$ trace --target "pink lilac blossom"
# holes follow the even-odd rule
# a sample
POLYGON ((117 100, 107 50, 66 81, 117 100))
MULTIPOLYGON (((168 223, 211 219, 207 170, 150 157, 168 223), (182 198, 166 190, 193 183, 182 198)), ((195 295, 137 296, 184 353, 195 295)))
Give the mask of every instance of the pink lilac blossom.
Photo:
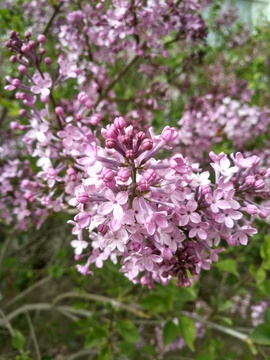
MULTIPOLYGON (((218 254, 223 248, 215 248, 221 241, 233 246, 247 243, 248 237, 254 235, 257 231, 252 225, 254 217, 246 212, 247 204, 261 208, 253 202, 253 197, 264 197, 264 193, 269 193, 269 179, 266 171, 261 171, 258 157, 245 158, 239 153, 231 156, 231 161, 226 154, 217 155, 211 153, 212 167, 215 172, 215 182, 211 184, 209 172, 204 175, 203 185, 194 181, 193 165, 184 158, 179 156, 184 167, 175 166, 171 160, 176 159, 176 155, 162 160, 155 160, 156 154, 166 148, 171 149, 177 136, 177 129, 165 127, 160 136, 155 135, 152 129, 147 133, 135 132, 132 126, 127 126, 124 119, 117 117, 112 125, 108 125, 101 133, 105 141, 105 148, 100 147, 99 142, 84 143, 81 150, 86 154, 77 160, 84 167, 85 179, 78 189, 88 195, 82 198, 78 196, 69 202, 76 205, 83 218, 88 214, 92 224, 85 227, 89 233, 89 248, 99 249, 100 253, 104 252, 120 256, 121 269, 131 281, 152 287, 156 281, 166 285, 172 277, 177 278, 179 286, 190 286, 189 273, 194 275, 199 273, 201 269, 209 270, 212 262, 218 261, 218 254), (168 188, 170 193, 179 191, 178 202, 168 195, 168 188), (252 175, 256 181, 245 182, 252 175), (125 173, 124 178, 119 177, 118 173, 125 173), (123 216, 128 213, 128 217, 123 216)), ((82 237, 79 223, 75 217, 73 224, 82 237)), ((90 266, 92 262, 89 257, 86 265, 90 266)), ((262 208, 269 215, 270 209, 262 208)), ((195 167, 196 175, 199 170, 195 167)))

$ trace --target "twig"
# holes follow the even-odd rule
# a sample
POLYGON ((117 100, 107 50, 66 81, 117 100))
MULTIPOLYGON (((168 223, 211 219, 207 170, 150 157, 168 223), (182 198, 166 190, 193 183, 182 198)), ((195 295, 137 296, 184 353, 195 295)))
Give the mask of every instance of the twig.
POLYGON ((43 285, 52 279, 51 275, 42 279, 35 283, 31 286, 19 294, 14 298, 9 301, 6 306, 7 309, 9 307, 13 304, 22 298, 35 289, 40 286, 43 285))
POLYGON ((135 314, 140 317, 147 319, 151 317, 149 315, 134 307, 126 304, 124 304, 114 299, 106 297, 101 295, 91 294, 86 294, 74 292, 67 292, 56 297, 53 302, 55 304, 60 301, 67 298, 79 298, 83 299, 96 301, 104 303, 110 303, 112 306, 120 308, 135 314))
POLYGON ((92 355, 90 354, 97 355, 98 353, 98 351, 96 350, 84 349, 67 357, 66 360, 74 360, 83 356, 88 355, 92 355))
POLYGON ((30 330, 30 334, 32 338, 36 353, 36 358, 37 360, 41 360, 41 355, 38 343, 35 332, 34 327, 33 327, 31 319, 28 312, 25 312, 26 319, 30 330))
MULTIPOLYGON (((12 337, 16 336, 15 335, 15 332, 10 322, 7 317, 1 309, 0 312, 0 313, 3 319, 2 321, 6 327, 9 331, 12 337)), ((1 325, 1 320, 0 323, 1 325)))

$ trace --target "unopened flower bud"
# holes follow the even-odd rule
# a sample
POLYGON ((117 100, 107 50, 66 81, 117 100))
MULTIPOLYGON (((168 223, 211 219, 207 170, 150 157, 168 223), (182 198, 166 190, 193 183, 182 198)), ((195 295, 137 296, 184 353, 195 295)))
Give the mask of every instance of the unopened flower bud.
POLYGON ((27 115, 27 111, 24 109, 20 109, 19 111, 19 115, 22 116, 26 116, 27 115))
POLYGON ((104 169, 102 172, 101 176, 102 180, 106 181, 104 182, 109 182, 113 180, 115 175, 114 176, 114 172, 110 169, 104 169))
POLYGON ((122 168, 118 171, 117 178, 118 180, 122 182, 125 182, 129 180, 131 173, 132 172, 128 169, 126 168, 122 168))
POLYGON ((178 136, 178 134, 177 130, 168 126, 166 126, 163 130, 161 135, 161 139, 165 141, 165 142, 172 143, 178 136))
POLYGON ((47 52, 46 51, 44 48, 40 48, 39 50, 39 54, 42 55, 43 55, 47 52))
POLYGON ((16 87, 20 87, 21 85, 21 81, 19 79, 15 79, 12 81, 12 85, 16 87))
POLYGON ((257 206, 250 204, 246 206, 245 210, 248 214, 253 215, 253 214, 257 214, 258 211, 257 206))
POLYGON ((261 219, 266 219, 268 217, 269 213, 269 211, 265 209, 263 209, 259 211, 258 214, 261 219))
POLYGON ((134 159, 135 154, 134 151, 135 150, 129 149, 131 150, 127 150, 125 156, 126 154, 126 158, 129 159, 134 159))
POLYGON ((79 203, 84 204, 85 204, 89 201, 89 197, 87 193, 86 192, 83 192, 79 193, 77 198, 79 203))
POLYGON ((149 190, 150 186, 150 185, 147 180, 143 179, 141 179, 138 184, 138 188, 140 192, 141 191, 144 192, 149 190))
POLYGON ((255 184, 255 188, 256 190, 263 189, 265 187, 265 183, 264 183, 263 179, 260 179, 256 181, 255 184))
POLYGON ((62 107, 59 106, 55 108, 55 113, 59 116, 63 116, 64 115, 64 111, 62 107))
POLYGON ((202 185, 201 188, 201 194, 204 196, 208 194, 211 194, 212 192, 211 187, 208 185, 202 185))
POLYGON ((44 59, 45 64, 47 65, 51 65, 52 63, 52 62, 51 58, 47 57, 44 59))
POLYGON ((20 185, 20 186, 22 189, 26 189, 29 188, 30 184, 31 184, 29 180, 30 179, 24 179, 24 181, 23 179, 20 185))
POLYGON ((117 143, 117 141, 115 139, 111 138, 107 139, 106 138, 105 143, 106 147, 110 149, 115 148, 115 147, 117 143))
POLYGON ((24 34, 25 38, 30 38, 31 36, 31 32, 30 31, 26 31, 24 34))
POLYGON ((41 102, 46 103, 44 104, 48 104, 50 100, 49 101, 49 97, 44 95, 40 95, 40 98, 41 102))
POLYGON ((67 170, 67 174, 70 178, 71 181, 76 181, 77 177, 77 172, 72 168, 68 168, 67 170))
POLYGON ((138 142, 142 142, 146 137, 146 134, 144 132, 140 131, 137 135, 137 138, 138 142))
POLYGON ((16 63, 17 61, 17 57, 14 55, 13 54, 10 58, 10 62, 12 63, 16 63))
POLYGON ((19 125, 16 121, 12 121, 10 124, 10 126, 12 130, 16 130, 19 129, 19 125))
POLYGON ((108 233, 109 227, 107 225, 103 224, 99 224, 97 228, 98 232, 100 232, 102 236, 106 235, 107 231, 108 233))
POLYGON ((31 40, 30 40, 28 44, 29 48, 32 50, 36 48, 36 44, 35 41, 31 40))
POLYGON ((141 145, 144 151, 151 150, 153 147, 153 141, 151 139, 147 138, 142 141, 142 145, 141 145))
POLYGON ((116 117, 114 121, 114 124, 117 129, 121 130, 125 128, 126 126, 126 122, 124 118, 122 117, 116 117))
POLYGON ((21 50, 22 52, 26 54, 30 51, 30 47, 26 45, 22 45, 21 50))
POLYGON ((23 74, 26 74, 27 72, 27 67, 23 65, 21 65, 18 67, 18 71, 23 74))
POLYGON ((245 182, 246 184, 251 186, 255 184, 255 177, 251 175, 250 175, 245 178, 245 182))
POLYGON ((151 169, 147 169, 144 173, 143 175, 144 179, 148 181, 150 183, 154 182, 156 178, 156 174, 155 170, 151 169))
POLYGON ((118 136, 119 132, 115 126, 113 125, 111 125, 107 130, 107 134, 105 135, 109 138, 111 138, 116 139, 118 136))
POLYGON ((37 39, 40 44, 44 44, 46 41, 46 36, 42 34, 38 35, 37 39))

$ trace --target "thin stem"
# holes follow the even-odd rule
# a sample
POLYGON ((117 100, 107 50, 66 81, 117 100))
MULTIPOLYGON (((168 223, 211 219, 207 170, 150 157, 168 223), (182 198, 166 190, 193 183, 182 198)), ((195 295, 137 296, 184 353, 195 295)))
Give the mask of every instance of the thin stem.
POLYGON ((51 275, 42 279, 35 283, 24 291, 19 294, 14 298, 9 301, 6 306, 7 309, 9 307, 19 300, 38 287, 45 284, 46 283, 52 279, 51 275))
MULTIPOLYGON (((3 325, 7 326, 6 327, 9 331, 12 337, 16 336, 15 335, 15 332, 8 318, 0 308, 0 313, 3 319, 2 321, 3 325)), ((0 323, 1 325, 1 321, 0 319, 0 323)))
POLYGON ((140 317, 145 318, 150 318, 150 316, 139 309, 129 305, 125 304, 122 303, 114 299, 106 297, 101 295, 91 294, 82 294, 74 292, 68 292, 58 296, 54 299, 53 304, 55 304, 60 301, 67 298, 79 298, 89 300, 91 300, 104 303, 110 303, 112 306, 120 308, 132 313, 133 313, 140 317))
POLYGON ((32 338, 36 354, 36 358, 37 360, 41 360, 41 355, 38 343, 35 332, 34 327, 33 327, 31 319, 28 312, 25 313, 25 314, 28 325, 29 326, 30 334, 32 338))

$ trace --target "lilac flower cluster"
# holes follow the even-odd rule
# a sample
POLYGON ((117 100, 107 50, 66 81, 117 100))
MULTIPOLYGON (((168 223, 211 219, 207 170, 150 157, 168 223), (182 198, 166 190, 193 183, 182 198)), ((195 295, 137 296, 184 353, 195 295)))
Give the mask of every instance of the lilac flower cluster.
POLYGON ((249 237, 258 231, 251 225, 256 215, 266 218, 270 210, 255 204, 253 198, 268 196, 270 171, 261 170, 259 166, 260 160, 256 155, 246 158, 240 153, 231 156, 232 163, 224 153, 217 155, 210 153, 212 161, 211 165, 215 173, 215 182, 211 183, 209 171, 202 172, 179 153, 164 159, 156 160, 156 155, 172 148, 178 137, 178 130, 166 126, 158 137, 151 128, 148 133, 134 132, 133 126, 126 126, 126 121, 118 116, 112 124, 101 130, 105 143, 104 147, 95 141, 84 143, 82 147, 85 156, 76 161, 85 173, 84 182, 75 189, 76 196, 69 203, 80 211, 70 223, 74 224, 73 233, 79 237, 71 243, 75 250, 77 260, 87 258, 85 265, 76 265, 82 274, 91 274, 90 265, 94 263, 100 268, 107 258, 121 257, 121 270, 131 281, 152 287, 156 281, 166 285, 171 278, 176 278, 178 286, 190 286, 189 274, 196 275, 202 269, 209 270, 211 263, 218 260, 218 254, 222 249, 217 247, 223 239, 231 246, 246 245, 249 237), (88 247, 91 252, 82 253, 88 247))
MULTIPOLYGON (((193 99, 186 107, 182 117, 178 124, 181 126, 180 133, 181 143, 179 144, 182 151, 186 149, 189 157, 202 163, 205 157, 211 149, 212 145, 220 143, 226 139, 231 141, 233 148, 248 154, 247 148, 251 146, 257 137, 267 133, 270 123, 270 110, 266 108, 262 109, 252 106, 247 103, 241 102, 228 97, 224 97, 220 94, 218 95, 209 94, 193 99)), ((265 163, 269 164, 268 153, 266 149, 267 145, 266 143, 263 149, 264 156, 262 153, 258 153, 265 163)))

